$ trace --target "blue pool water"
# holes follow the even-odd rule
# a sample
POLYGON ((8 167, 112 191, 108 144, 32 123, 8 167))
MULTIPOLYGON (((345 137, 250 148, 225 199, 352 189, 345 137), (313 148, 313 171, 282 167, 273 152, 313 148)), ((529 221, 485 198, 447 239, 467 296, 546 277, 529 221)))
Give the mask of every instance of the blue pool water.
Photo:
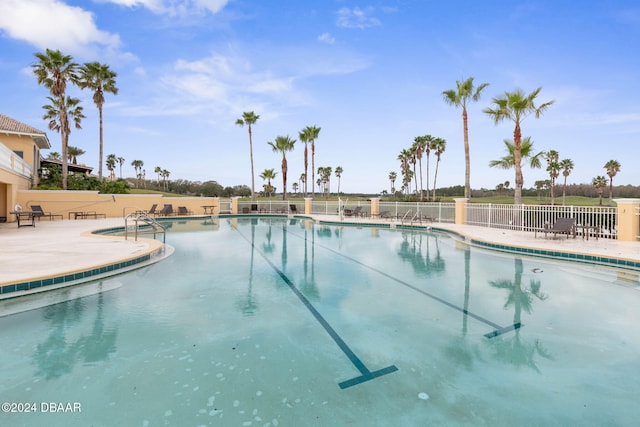
POLYGON ((176 252, 162 262, 100 282, 0 304, 0 313, 61 300, 52 305, 0 317, 0 401, 37 404, 33 413, 0 412, 0 425, 15 426, 429 426, 525 426, 637 426, 640 385, 640 295, 636 273, 494 253, 470 246, 442 233, 321 225, 309 221, 270 217, 173 221, 166 240, 176 252), (81 411, 52 412, 49 403, 80 404, 81 411))

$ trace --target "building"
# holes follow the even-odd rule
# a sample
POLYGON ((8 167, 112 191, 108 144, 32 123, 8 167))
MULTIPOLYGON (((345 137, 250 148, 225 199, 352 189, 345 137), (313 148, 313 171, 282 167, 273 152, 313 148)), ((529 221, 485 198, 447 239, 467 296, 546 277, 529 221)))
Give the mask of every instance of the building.
POLYGON ((13 211, 17 202, 17 191, 26 190, 38 185, 38 175, 41 159, 40 150, 50 149, 51 145, 45 132, 44 132, 0 113, 0 220, 8 218, 9 212, 13 211))

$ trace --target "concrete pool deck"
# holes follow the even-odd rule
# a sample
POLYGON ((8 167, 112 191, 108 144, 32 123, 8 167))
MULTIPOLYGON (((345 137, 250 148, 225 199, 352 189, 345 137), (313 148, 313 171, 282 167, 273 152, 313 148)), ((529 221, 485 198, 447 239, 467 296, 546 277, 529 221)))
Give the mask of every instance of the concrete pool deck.
MULTIPOLYGON (((32 281, 39 278, 58 276, 88 269, 98 266, 111 264, 155 251, 161 246, 161 242, 145 238, 136 241, 91 234, 93 230, 124 226, 124 220, 121 218, 66 220, 49 221, 45 220, 37 221, 35 227, 24 227, 18 228, 16 223, 0 223, 0 285, 32 281)), ((533 233, 465 225, 440 223, 425 224, 438 229, 448 230, 473 239, 493 244, 622 259, 640 262, 640 242, 622 242, 612 239, 596 239, 592 237, 587 240, 580 237, 567 239, 563 236, 557 239, 545 239, 542 232, 535 238, 533 233)), ((389 224, 388 220, 377 221, 366 218, 349 218, 343 223, 351 225, 362 223, 376 223, 389 224)), ((337 216, 323 216, 315 215, 313 219, 330 223, 341 223, 337 216)), ((170 236, 166 242, 171 245, 170 236)))

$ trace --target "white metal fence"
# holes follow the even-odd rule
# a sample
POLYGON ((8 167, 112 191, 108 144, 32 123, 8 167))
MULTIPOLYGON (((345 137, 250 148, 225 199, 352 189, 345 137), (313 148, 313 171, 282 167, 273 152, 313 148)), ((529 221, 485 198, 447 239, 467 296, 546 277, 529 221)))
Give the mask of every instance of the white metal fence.
POLYGON ((577 226, 576 231, 578 235, 585 233, 595 236, 609 238, 617 238, 617 209, 613 207, 579 206, 559 206, 525 205, 469 203, 466 207, 466 224, 479 226, 526 231, 531 231, 553 225, 560 218, 574 218, 577 226))
POLYGON ((409 221, 413 218, 429 218, 434 222, 440 222, 451 223, 455 222, 455 203, 427 202, 380 202, 380 213, 388 212, 390 217, 402 220, 409 221))

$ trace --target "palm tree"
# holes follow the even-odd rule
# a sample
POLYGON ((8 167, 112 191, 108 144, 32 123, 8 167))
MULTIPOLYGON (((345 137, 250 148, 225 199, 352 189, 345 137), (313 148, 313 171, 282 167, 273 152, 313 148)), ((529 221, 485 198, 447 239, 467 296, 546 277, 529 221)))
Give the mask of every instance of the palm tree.
POLYGON ((117 95, 118 91, 115 79, 118 74, 110 70, 108 65, 102 64, 98 62, 89 62, 80 67, 79 86, 82 90, 86 88, 93 91, 93 100, 99 111, 99 167, 98 178, 102 181, 103 138, 103 106, 105 101, 104 94, 105 92, 117 95))
POLYGON ((61 99, 47 97, 52 103, 41 107, 46 111, 42 118, 49 121, 48 128, 63 135, 62 166, 63 171, 62 180, 63 190, 66 190, 67 182, 69 153, 68 146, 68 139, 71 131, 68 120, 72 119, 76 129, 81 129, 81 121, 85 117, 83 113, 83 107, 79 105, 81 100, 66 96, 61 99))
POLYGON ((278 136, 275 138, 275 142, 268 142, 274 152, 282 152, 282 158, 281 165, 283 184, 283 200, 286 200, 287 186, 286 187, 287 179, 287 172, 288 170, 287 165, 286 152, 293 151, 296 140, 291 139, 288 135, 286 136, 278 136))
POLYGON ((251 174, 251 193, 252 201, 255 201, 255 191, 254 166, 252 144, 252 125, 256 123, 260 116, 255 114, 252 110, 249 112, 243 112, 242 118, 236 119, 236 125, 243 126, 247 125, 248 129, 250 148, 250 152, 251 174))
POLYGON ((435 153, 437 159, 436 163, 436 167, 434 177, 433 196, 433 200, 436 201, 436 185, 438 170, 439 163, 441 158, 441 156, 444 152, 446 148, 446 140, 438 137, 433 140, 432 147, 435 153))
MULTIPOLYGON (((308 169, 308 144, 310 141, 310 137, 309 126, 299 132, 299 137, 300 141, 304 144, 304 171, 302 175, 306 177, 308 169)), ((304 181, 304 191, 305 195, 308 195, 306 179, 304 181)))
POLYGON ((563 207, 565 204, 566 190, 566 186, 567 178, 570 174, 574 167, 574 162, 570 159, 562 159, 564 160, 560 161, 559 166, 562 171, 564 178, 563 190, 562 201, 563 207))
POLYGON ((298 184, 299 183, 296 182, 292 183, 292 188, 295 194, 297 194, 298 188, 298 184))
POLYGON ((125 160, 125 158, 121 157, 117 157, 117 159, 116 159, 119 164, 119 171, 120 179, 122 179, 122 165, 124 164, 125 160))
POLYGON ((304 185, 304 190, 305 196, 308 195, 307 188, 307 178, 306 180, 307 175, 306 172, 304 173, 302 173, 299 178, 299 182, 304 185))
POLYGON ((60 153, 56 152, 50 152, 47 157, 48 159, 53 160, 61 160, 61 158, 60 153))
POLYGON ((607 185, 607 179, 603 176, 597 176, 593 178, 592 184, 595 188, 599 196, 599 205, 602 205, 602 195, 607 185))
POLYGON ((141 160, 136 160, 132 161, 131 166, 133 166, 136 173, 136 187, 138 187, 140 183, 140 181, 142 177, 142 168, 144 164, 145 163, 141 160))
MULTIPOLYGON (((44 107, 47 112, 45 116, 49 120, 49 129, 60 131, 62 150, 62 186, 65 191, 67 189, 68 161, 67 149, 70 130, 66 106, 69 106, 69 99, 65 98, 67 82, 75 83, 78 81, 77 70, 78 64, 74 63, 71 56, 62 54, 60 50, 54 50, 46 49, 46 53, 38 53, 34 54, 39 62, 32 65, 33 71, 37 78, 37 82, 49 90, 51 97, 49 97, 55 109, 44 107), (57 115, 57 124, 54 125, 51 119, 57 115), (52 115, 53 111, 57 111, 56 115, 52 115)), ((79 108, 78 101, 73 103, 75 108, 79 108)), ((76 127, 79 127, 80 121, 76 120, 76 127)))
MULTIPOLYGON (((412 157, 411 151, 407 149, 403 149, 400 153, 397 158, 401 163, 401 168, 403 176, 403 183, 406 191, 408 192, 410 181, 406 179, 409 174, 411 170, 409 165, 412 157)), ((410 175, 413 176, 413 174, 410 175)))
POLYGON ((538 118, 555 102, 553 100, 542 104, 538 106, 535 105, 535 100, 542 88, 538 88, 526 96, 519 88, 513 92, 506 92, 500 97, 495 97, 492 101, 494 108, 487 108, 482 111, 488 114, 493 120, 496 125, 506 119, 514 122, 513 138, 515 150, 514 162, 515 170, 515 181, 514 204, 518 205, 522 204, 522 195, 523 179, 521 165, 521 153, 522 141, 521 124, 523 120, 531 114, 538 118))
POLYGON ((164 191, 168 191, 168 186, 167 179, 170 175, 170 171, 164 169, 163 168, 160 174, 162 176, 163 180, 163 189, 164 191))
POLYGON ((462 107, 463 131, 465 158, 465 198, 470 198, 471 194, 470 189, 470 156, 468 136, 468 116, 466 107, 470 99, 476 102, 480 99, 481 92, 490 84, 484 83, 475 88, 473 82, 474 78, 473 77, 460 81, 456 81, 456 89, 448 90, 443 92, 444 101, 448 104, 457 107, 462 107))
MULTIPOLYGON (((308 126, 301 132, 305 133, 307 140, 311 142, 312 163, 311 167, 312 173, 312 184, 315 180, 315 141, 318 137, 321 130, 322 129, 318 127, 314 126, 308 126)), ((313 189, 313 184, 312 186, 312 197, 315 197, 315 193, 313 189)))
POLYGON ((68 146, 68 155, 69 161, 73 164, 77 164, 77 157, 82 155, 85 154, 85 150, 82 150, 81 148, 73 146, 68 146))
POLYGON ((318 169, 318 173, 321 177, 324 187, 325 198, 326 196, 327 198, 330 194, 330 179, 332 171, 332 168, 329 166, 325 167, 319 167, 318 169))
POLYGON ((551 150, 544 154, 547 161, 547 172, 549 172, 551 185, 551 205, 554 205, 555 197, 555 182, 560 173, 559 154, 556 150, 551 150))
POLYGON ((430 185, 429 184, 430 175, 429 171, 430 167, 430 155, 433 145, 434 137, 430 135, 424 135, 423 137, 425 144, 424 150, 426 155, 426 188, 427 198, 429 198, 430 185))
POLYGON ((335 175, 338 179, 338 189, 337 191, 339 196, 340 194, 340 184, 341 176, 343 172, 343 168, 341 166, 337 166, 334 173, 335 173, 335 175))
POLYGON ((415 158, 417 159, 419 164, 420 186, 420 200, 423 201, 423 191, 422 168, 422 155, 426 148, 427 144, 427 140, 425 136, 418 136, 414 138, 414 142, 411 148, 415 158))
POLYGON ((391 183, 391 193, 395 195, 395 181, 397 178, 397 173, 394 171, 393 171, 389 173, 389 176, 388 176, 391 183))
POLYGON ((613 178, 620 170, 621 166, 619 162, 615 160, 609 160, 604 166, 604 168, 608 171, 606 172, 610 179, 609 182, 609 204, 611 204, 612 200, 612 188, 613 178))
POLYGON ((273 170, 275 169, 265 169, 260 175, 259 177, 264 180, 267 180, 267 184, 262 187, 264 187, 265 193, 267 193, 268 197, 271 197, 273 190, 273 188, 271 184, 271 180, 276 178, 277 173, 273 170))
MULTIPOLYGON (((520 153, 521 159, 528 160, 528 164, 530 168, 535 169, 541 168, 541 159, 545 152, 539 152, 534 154, 533 146, 533 142, 529 136, 522 139, 520 153)), ((507 154, 500 159, 489 161, 489 167, 495 167, 507 170, 513 168, 515 165, 516 150, 515 145, 511 140, 505 139, 503 142, 506 148, 507 154)))
POLYGON ((114 175, 113 171, 115 170, 116 158, 115 154, 108 154, 106 158, 106 166, 110 173, 109 177, 112 182, 114 179, 114 175))
POLYGON ((154 173, 158 174, 157 175, 157 184, 159 190, 160 188, 160 181, 162 172, 162 168, 160 166, 156 166, 154 169, 154 173))

